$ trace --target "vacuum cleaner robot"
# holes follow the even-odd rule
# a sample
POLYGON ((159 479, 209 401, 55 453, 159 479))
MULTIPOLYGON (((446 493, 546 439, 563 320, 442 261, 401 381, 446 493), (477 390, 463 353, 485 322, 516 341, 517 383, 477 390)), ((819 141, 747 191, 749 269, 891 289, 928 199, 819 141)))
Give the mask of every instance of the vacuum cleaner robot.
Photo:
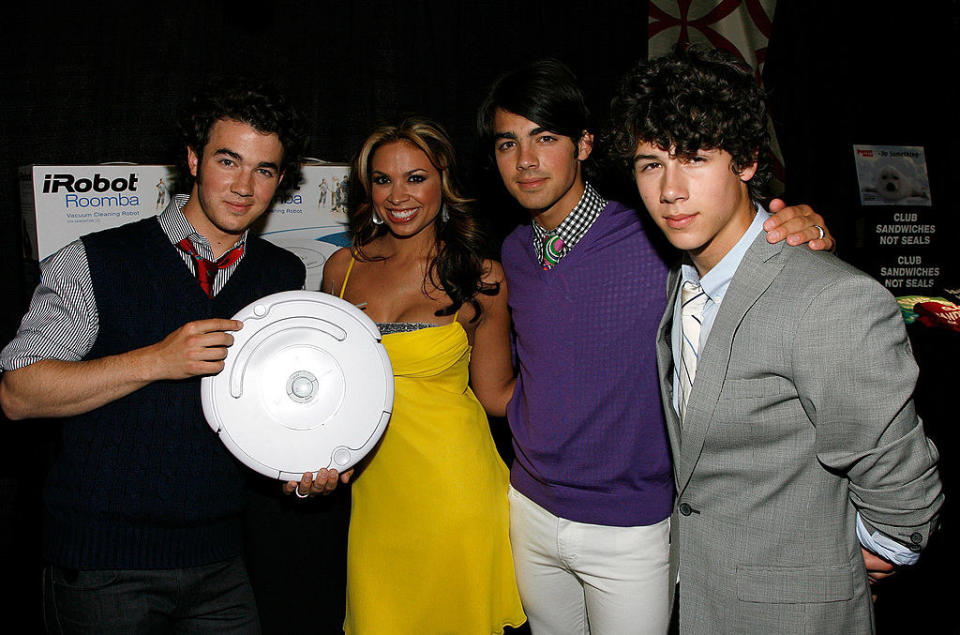
POLYGON ((334 296, 316 291, 289 291, 266 296, 241 309, 233 318, 245 324, 235 335, 222 372, 202 379, 201 391, 204 416, 231 453, 245 465, 262 474, 284 481, 300 480, 304 473, 330 467, 342 472, 355 464, 374 448, 387 426, 393 403, 393 371, 376 325, 354 305, 334 296))

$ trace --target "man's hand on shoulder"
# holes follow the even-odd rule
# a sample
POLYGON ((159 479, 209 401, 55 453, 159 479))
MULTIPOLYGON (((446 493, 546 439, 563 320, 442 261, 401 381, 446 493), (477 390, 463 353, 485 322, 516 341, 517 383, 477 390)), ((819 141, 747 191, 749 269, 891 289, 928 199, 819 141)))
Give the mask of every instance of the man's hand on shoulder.
POLYGON ((140 350, 141 357, 150 369, 144 380, 151 381, 166 379, 183 379, 191 377, 216 374, 223 369, 228 348, 235 341, 230 332, 242 329, 242 322, 236 320, 215 318, 186 323, 156 344, 140 350))
POLYGON ((788 244, 793 245, 807 244, 813 250, 822 250, 835 251, 836 242, 830 233, 822 216, 817 213, 808 205, 787 206, 781 199, 773 199, 769 205, 769 211, 774 215, 764 223, 763 227, 767 232, 767 240, 771 243, 775 243, 785 239, 788 244), (823 229, 823 238, 819 237, 823 229))

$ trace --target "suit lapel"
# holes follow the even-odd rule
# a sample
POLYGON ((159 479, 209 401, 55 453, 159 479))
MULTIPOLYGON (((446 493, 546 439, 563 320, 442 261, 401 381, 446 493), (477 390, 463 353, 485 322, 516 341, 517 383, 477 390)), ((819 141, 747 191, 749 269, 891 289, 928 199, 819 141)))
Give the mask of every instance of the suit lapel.
POLYGON ((680 434, 679 419, 673 404, 673 376, 672 329, 674 308, 679 287, 680 271, 679 268, 670 271, 667 280, 667 304, 657 333, 657 358, 662 401, 673 457, 680 456, 680 434))
POLYGON ((777 257, 782 253, 784 242, 771 245, 767 242, 765 232, 761 232, 746 252, 729 286, 713 324, 710 334, 698 361, 696 376, 686 407, 686 414, 682 428, 683 441, 680 453, 675 454, 678 493, 682 492, 690 478, 702 451, 705 438, 713 421, 714 413, 725 378, 730 358, 734 336, 747 311, 752 307, 782 269, 782 258, 777 257))

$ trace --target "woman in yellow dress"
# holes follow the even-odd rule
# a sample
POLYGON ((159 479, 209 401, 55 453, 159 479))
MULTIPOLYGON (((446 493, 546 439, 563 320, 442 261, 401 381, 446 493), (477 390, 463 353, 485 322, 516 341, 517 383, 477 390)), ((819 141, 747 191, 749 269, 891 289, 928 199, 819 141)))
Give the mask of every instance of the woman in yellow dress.
POLYGON ((350 213, 353 247, 336 252, 325 265, 323 287, 360 306, 380 326, 395 376, 395 400, 391 420, 381 442, 354 476, 348 548, 347 611, 344 629, 348 634, 441 633, 474 634, 500 633, 525 621, 517 590, 508 536, 508 470, 497 453, 484 410, 502 416, 514 385, 508 334, 507 291, 501 266, 480 256, 482 237, 467 200, 458 191, 453 180, 454 154, 451 142, 437 123, 412 117, 398 125, 378 129, 365 142, 353 167, 366 199, 350 213))

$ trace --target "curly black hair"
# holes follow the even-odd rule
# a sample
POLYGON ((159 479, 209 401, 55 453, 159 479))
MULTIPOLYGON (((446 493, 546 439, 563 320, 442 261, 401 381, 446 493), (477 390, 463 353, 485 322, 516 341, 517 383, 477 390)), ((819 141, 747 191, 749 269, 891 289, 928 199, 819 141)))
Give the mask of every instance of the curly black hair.
POLYGON ((349 226, 353 241, 354 255, 361 260, 376 260, 364 253, 363 247, 371 241, 387 232, 386 226, 373 223, 375 211, 372 199, 372 161, 377 150, 384 145, 401 141, 410 143, 422 151, 441 176, 442 204, 447 214, 437 216, 435 223, 435 257, 431 262, 424 282, 444 291, 451 300, 451 304, 436 312, 437 316, 453 315, 466 301, 476 310, 472 322, 480 317, 482 308, 476 298, 477 294, 492 295, 499 293, 500 285, 483 282, 484 268, 483 250, 488 240, 472 210, 473 200, 462 195, 457 185, 454 147, 446 132, 439 124, 423 117, 411 116, 396 125, 388 125, 377 129, 366 139, 354 161, 351 174, 362 190, 363 198, 349 215, 349 226))
MULTIPOLYGON (((201 158, 213 125, 220 120, 235 120, 251 126, 259 132, 277 134, 283 148, 283 159, 280 169, 284 176, 281 190, 293 189, 299 184, 301 159, 307 142, 307 134, 302 118, 274 86, 241 79, 213 80, 202 93, 195 95, 185 107, 180 123, 180 132, 183 143, 201 158)), ((187 184, 193 183, 190 173, 181 166, 181 173, 187 184)))
POLYGON ((609 154, 623 162, 631 173, 638 143, 647 142, 682 158, 692 158, 698 150, 726 150, 732 157, 731 169, 737 174, 757 161, 757 172, 747 183, 752 200, 760 200, 772 174, 764 92, 757 84, 749 67, 725 51, 696 46, 678 47, 671 54, 646 62, 641 62, 625 75, 611 104, 611 115, 605 139, 609 154))

